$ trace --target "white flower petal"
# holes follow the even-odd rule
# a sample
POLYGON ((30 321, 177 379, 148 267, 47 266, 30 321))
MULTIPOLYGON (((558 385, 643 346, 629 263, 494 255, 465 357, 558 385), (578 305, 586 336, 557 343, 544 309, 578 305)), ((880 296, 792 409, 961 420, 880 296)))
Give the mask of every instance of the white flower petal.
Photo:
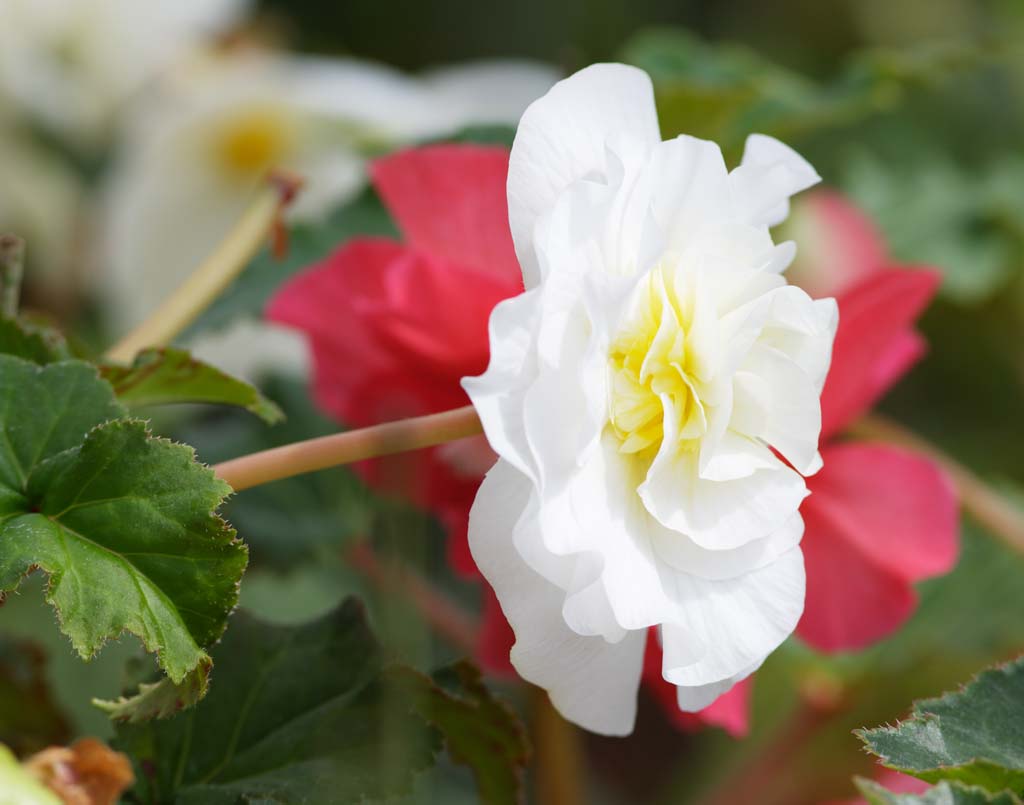
POLYGON ((489 443, 496 453, 530 478, 537 479, 538 471, 526 436, 523 410, 532 375, 537 371, 533 343, 537 317, 536 290, 501 302, 492 311, 489 324, 491 351, 489 366, 482 376, 463 378, 462 385, 476 408, 489 443))
POLYGON ((679 598, 688 602, 682 621, 662 625, 664 657, 663 676, 673 684, 691 687, 717 683, 735 676, 756 665, 782 643, 794 629, 803 609, 805 584, 803 557, 799 548, 793 548, 780 556, 777 560, 740 578, 713 581, 682 574, 676 576, 679 598), (694 640, 706 648, 698 660, 693 660, 694 640))
MULTIPOLYGON (((666 528, 685 534, 698 545, 709 550, 729 550, 764 537, 781 527, 797 509, 807 493, 803 478, 776 459, 772 468, 756 467, 747 475, 725 481, 709 480, 700 476, 698 456, 678 444, 675 438, 675 425, 666 417, 663 446, 637 490, 648 512, 666 528)), ((752 465, 763 463, 763 457, 751 458, 752 465)))
POLYGON ((802 474, 811 474, 820 464, 818 453, 818 441, 821 425, 821 413, 818 390, 812 380, 794 361, 774 348, 759 344, 752 348, 737 375, 748 374, 760 380, 759 393, 764 395, 759 403, 764 406, 760 431, 746 435, 760 438, 777 450, 802 474))
POLYGON ((732 171, 730 178, 734 203, 741 218, 753 224, 773 226, 785 220, 789 212, 789 197, 819 182, 820 178, 811 165, 790 148, 777 140, 764 135, 754 134, 747 139, 741 165, 732 171))
POLYGON ((510 226, 527 288, 535 286, 542 277, 533 241, 538 220, 552 209, 560 193, 577 180, 587 177, 604 177, 608 169, 607 161, 609 140, 615 135, 618 145, 643 151, 655 145, 660 139, 651 81, 644 71, 623 65, 599 64, 587 68, 560 82, 527 109, 521 120, 510 158, 508 189, 510 226))
POLYGON ((486 477, 470 514, 470 546, 476 563, 495 590, 503 610, 517 637, 510 659, 522 677, 546 689, 555 707, 568 719, 592 731, 609 735, 627 735, 633 730, 646 631, 631 632, 614 645, 599 637, 582 637, 567 627, 561 613, 564 593, 526 566, 513 546, 512 529, 528 504, 531 488, 530 481, 507 462, 500 460, 486 477))
POLYGON ((717 698, 726 693, 736 684, 754 673, 763 663, 759 662, 738 673, 721 681, 699 686, 677 686, 677 703, 680 710, 684 712, 696 713, 710 706, 717 698))

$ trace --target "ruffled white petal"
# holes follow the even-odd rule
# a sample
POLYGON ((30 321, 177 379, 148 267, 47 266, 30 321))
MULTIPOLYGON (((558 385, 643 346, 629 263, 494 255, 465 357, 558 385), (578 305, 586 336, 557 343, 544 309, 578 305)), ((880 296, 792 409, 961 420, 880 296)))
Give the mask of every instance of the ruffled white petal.
POLYGON ((794 629, 803 609, 805 585, 803 558, 799 548, 792 548, 773 562, 736 579, 708 580, 682 574, 676 576, 679 599, 687 602, 682 620, 662 625, 664 657, 663 672, 666 679, 677 685, 691 687, 718 683, 742 673, 760 662, 779 646, 794 629), (694 661, 694 645, 703 647, 703 652, 694 661))
POLYGON ((730 179, 734 204, 741 218, 753 224, 772 226, 782 222, 789 214, 789 197, 820 182, 820 177, 810 164, 789 147, 775 139, 764 135, 754 134, 747 139, 741 165, 732 171, 730 179))
POLYGON ((510 656, 513 664, 522 677, 546 689, 555 707, 568 719, 592 731, 608 735, 630 734, 634 723, 646 632, 642 630, 628 633, 615 645, 599 637, 582 637, 567 627, 561 613, 564 593, 528 567, 515 549, 511 530, 528 505, 532 484, 508 462, 500 460, 485 479, 470 515, 470 545, 475 562, 492 585, 517 639, 510 656))
POLYGON ((462 385, 477 410, 487 439, 496 453, 529 478, 537 479, 537 468, 526 436, 523 410, 532 377, 537 372, 533 342, 537 319, 536 290, 499 303, 492 312, 489 324, 491 353, 489 367, 482 376, 463 378, 462 385))
POLYGON ((573 183, 586 177, 604 180, 608 170, 608 146, 613 137, 620 149, 647 150, 660 140, 651 82, 646 73, 635 68, 614 64, 598 64, 587 68, 558 83, 543 97, 531 104, 522 117, 510 158, 508 189, 510 225, 527 289, 540 282, 541 273, 533 242, 534 232, 540 218, 552 209, 560 193, 573 183))

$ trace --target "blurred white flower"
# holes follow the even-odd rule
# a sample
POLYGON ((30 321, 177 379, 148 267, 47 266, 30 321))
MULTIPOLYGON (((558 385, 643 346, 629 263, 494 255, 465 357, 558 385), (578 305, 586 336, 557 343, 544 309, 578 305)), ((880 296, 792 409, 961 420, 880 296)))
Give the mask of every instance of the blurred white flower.
MULTIPOLYGON (((237 222, 270 167, 298 172, 306 182, 289 214, 292 220, 315 220, 363 187, 366 156, 410 142, 451 133, 471 123, 515 123, 528 103, 548 90, 557 77, 549 68, 514 62, 461 67, 417 79, 383 66, 354 61, 291 57, 245 51, 196 63, 170 81, 166 94, 148 97, 127 137, 110 187, 102 265, 115 326, 125 329, 144 319, 189 273, 237 222), (485 77, 492 94, 481 92, 479 78, 485 77)), ((258 346, 250 340, 242 355, 224 349, 220 356, 226 367, 242 374, 258 346)), ((230 336, 220 342, 227 345, 240 343, 230 336)))
POLYGON ((92 145, 110 130, 113 114, 124 101, 173 60, 201 40, 229 26, 250 5, 246 0, 27 0, 0 0, 0 95, 6 95, 34 118, 75 143, 92 145))
POLYGON ((30 279, 37 284, 48 284, 56 293, 66 290, 76 248, 82 189, 76 175, 51 152, 36 145, 31 139, 12 128, 0 126, 0 232, 18 234, 27 240, 27 259, 32 269, 30 279))
POLYGON ((812 167, 776 139, 755 135, 748 140, 742 165, 729 173, 717 145, 685 136, 661 143, 650 80, 644 72, 621 65, 595 65, 556 85, 523 116, 512 152, 508 184, 510 223, 527 291, 495 308, 491 321, 491 363, 485 375, 463 381, 500 460, 484 481, 470 517, 470 541, 475 561, 494 588, 517 638, 511 659, 522 676, 548 690, 555 705, 568 719, 597 732, 622 735, 632 730, 647 629, 660 626, 665 678, 677 686, 680 709, 698 711, 754 670, 793 630, 803 609, 804 583, 799 505, 807 493, 803 476, 819 469, 820 398, 838 314, 833 300, 814 301, 780 276, 795 254, 793 243, 773 244, 768 228, 786 216, 789 196, 819 181, 812 167))

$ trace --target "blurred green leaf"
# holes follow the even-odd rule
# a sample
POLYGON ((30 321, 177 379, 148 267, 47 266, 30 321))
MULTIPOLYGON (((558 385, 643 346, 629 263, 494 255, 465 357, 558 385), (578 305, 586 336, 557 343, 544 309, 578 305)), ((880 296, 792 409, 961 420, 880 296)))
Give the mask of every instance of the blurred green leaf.
POLYGON ((943 781, 922 794, 900 793, 890 792, 874 781, 858 778, 856 782, 858 788, 865 797, 869 805, 1020 805, 1020 799, 1009 792, 994 794, 982 788, 943 781))
POLYGON ((621 58, 646 70, 653 78, 663 135, 670 137, 683 133, 717 141, 732 160, 739 157, 746 136, 757 131, 790 141, 826 129, 849 124, 897 104, 908 87, 938 85, 951 75, 978 65, 991 55, 983 48, 974 44, 928 42, 911 49, 866 51, 854 55, 835 79, 824 85, 767 60, 752 50, 739 45, 708 43, 683 29, 660 28, 642 32, 626 43, 621 58))
POLYGON ((0 636, 0 744, 5 744, 22 756, 38 751, 49 745, 66 743, 69 737, 69 725, 64 713, 54 701, 46 675, 46 657, 42 649, 33 642, 0 636))
POLYGON ((68 359, 71 354, 62 336, 54 329, 33 324, 20 319, 0 318, 0 354, 12 355, 42 365, 68 359))
POLYGON ((960 169, 946 156, 928 152, 919 154, 915 162, 893 166, 861 153, 848 162, 843 185, 856 201, 866 209, 880 225, 895 259, 934 266, 943 271, 943 295, 966 304, 985 299, 1006 284, 1018 268, 1015 261, 1024 238, 1024 163, 1001 161, 986 171, 960 169))
POLYGON ((886 727, 857 731, 869 750, 879 756, 885 765, 928 781, 953 780, 983 787, 994 793, 1007 789, 1024 792, 1024 658, 1003 666, 985 671, 959 691, 915 704, 912 716, 895 728, 886 727))
POLYGON ((74 360, 40 367, 10 356, 0 356, 0 426, 5 436, 0 447, 0 591, 16 590, 25 575, 37 567, 51 577, 45 598, 57 609, 60 627, 83 658, 91 658, 105 642, 126 630, 139 637, 176 682, 207 659, 203 648, 218 637, 237 598, 237 585, 246 564, 246 552, 230 527, 213 512, 230 489, 194 460, 192 448, 151 437, 143 423, 126 419, 110 385, 98 377, 94 367, 74 360))
POLYGON ((407 668, 394 669, 389 674, 403 692, 409 696, 415 710, 444 735, 451 757, 458 763, 466 765, 472 769, 480 790, 480 800, 489 805, 514 805, 522 798, 522 774, 528 758, 529 750, 525 732, 515 715, 504 705, 492 697, 482 682, 479 670, 467 662, 461 662, 436 674, 438 685, 422 675, 407 668))
POLYGON ((276 289, 294 274, 324 258, 351 238, 357 236, 397 236, 397 232, 387 212, 373 191, 368 188, 357 198, 335 211, 318 223, 300 224, 290 230, 286 257, 280 260, 267 251, 258 255, 239 277, 191 327, 185 337, 190 337, 204 330, 223 328, 240 318, 261 318, 267 302, 276 289))
POLYGON ((270 626, 244 613, 236 614, 224 639, 213 651, 219 682, 198 707, 168 721, 119 728, 117 746, 134 758, 139 781, 133 793, 137 801, 232 805, 243 800, 270 803, 344 803, 380 800, 411 792, 414 777, 434 764, 446 737, 459 755, 469 757, 489 785, 516 779, 503 765, 513 762, 512 752, 494 753, 494 747, 511 748, 521 739, 521 728, 511 715, 492 700, 474 676, 459 676, 454 692, 444 690, 413 671, 384 668, 381 651, 367 625, 362 606, 352 598, 335 611, 314 622, 294 627, 270 626), (486 737, 495 756, 484 763, 477 748, 465 744, 486 737))
POLYGON ((268 399, 254 386, 191 356, 188 351, 175 348, 147 349, 137 356, 131 366, 106 365, 101 367, 101 375, 112 385, 119 400, 130 407, 184 403, 207 403, 238 406, 251 412, 270 424, 275 424, 283 419, 283 414, 278 406, 268 399))

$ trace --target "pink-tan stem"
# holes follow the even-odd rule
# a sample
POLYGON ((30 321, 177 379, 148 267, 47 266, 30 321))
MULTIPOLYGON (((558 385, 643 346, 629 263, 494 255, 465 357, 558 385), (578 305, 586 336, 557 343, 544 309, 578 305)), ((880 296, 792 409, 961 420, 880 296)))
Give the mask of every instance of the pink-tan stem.
POLYGON ((216 465, 213 470, 236 491, 242 490, 285 478, 377 457, 430 447, 482 433, 482 426, 474 407, 468 406, 441 413, 403 420, 304 441, 248 455, 216 465))

